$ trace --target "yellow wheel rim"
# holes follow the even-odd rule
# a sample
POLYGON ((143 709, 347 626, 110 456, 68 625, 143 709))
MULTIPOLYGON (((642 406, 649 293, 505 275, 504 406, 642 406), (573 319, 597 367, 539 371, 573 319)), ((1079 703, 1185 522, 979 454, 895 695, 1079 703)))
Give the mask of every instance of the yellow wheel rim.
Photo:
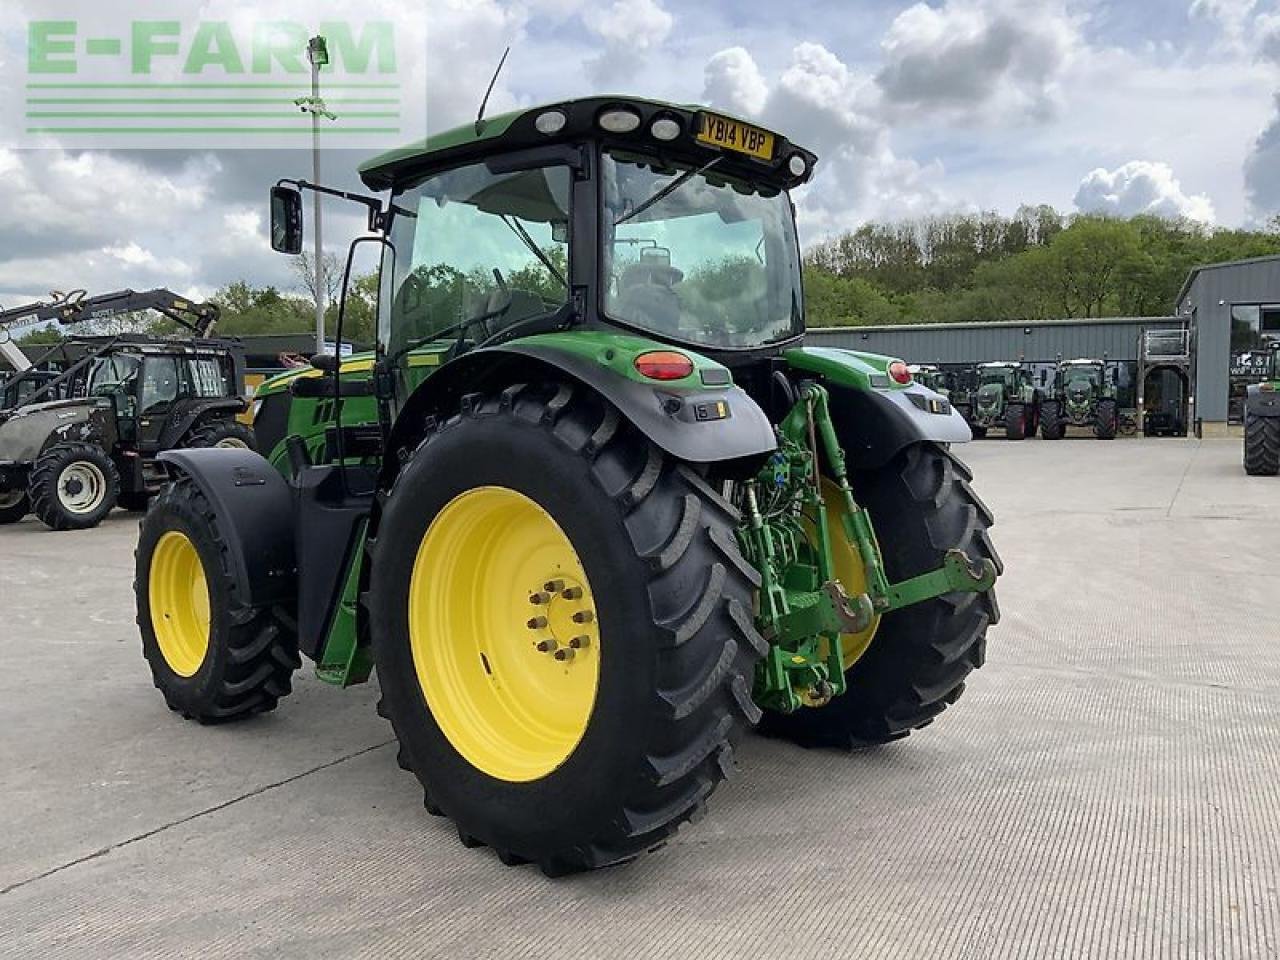
MULTIPOLYGON (((824 477, 822 483, 825 510, 832 543, 832 556, 836 578, 849 596, 853 597, 866 591, 867 584, 865 567, 855 545, 848 541, 844 534, 844 517, 846 513, 839 489, 834 482, 824 477)), ((843 666, 846 671, 865 654, 873 639, 880 623, 881 615, 876 615, 867 629, 855 634, 845 634, 841 636, 841 650, 843 666)), ((816 536, 815 528, 810 524, 811 535, 816 536)))
POLYGON ((551 774, 574 752, 589 724, 598 686, 600 654, 595 604, 588 579, 572 543, 557 522, 532 499, 505 487, 488 486, 472 489, 451 500, 431 523, 420 545, 413 568, 408 599, 410 645, 417 677, 432 715, 451 744, 469 763, 494 778, 513 782, 529 782, 551 774))
POLYGON ((198 671, 207 653, 210 629, 210 598, 207 582, 201 561, 195 546, 184 533, 169 530, 159 538, 152 555, 148 584, 150 614, 153 630, 162 655, 171 670, 179 676, 190 677, 198 671))

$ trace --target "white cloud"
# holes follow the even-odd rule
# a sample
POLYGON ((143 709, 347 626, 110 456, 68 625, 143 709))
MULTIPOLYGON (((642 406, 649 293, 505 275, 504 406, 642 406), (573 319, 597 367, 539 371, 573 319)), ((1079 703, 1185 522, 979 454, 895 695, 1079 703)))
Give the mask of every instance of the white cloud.
POLYGON ((585 9, 581 18, 585 26, 603 42, 605 50, 585 63, 588 76, 600 87, 621 85, 640 73, 648 53, 658 47, 666 40, 674 24, 674 17, 655 0, 617 0, 609 6, 591 6, 585 9))
POLYGON ((889 131, 868 107, 870 78, 853 70, 825 46, 807 41, 794 47, 789 63, 771 88, 748 51, 735 47, 715 54, 706 65, 704 95, 709 101, 759 118, 765 125, 784 132, 789 139, 818 153, 819 162, 812 186, 797 192, 798 213, 806 242, 853 227, 867 218, 906 216, 937 208, 945 202, 933 184, 943 175, 940 163, 925 165, 895 155, 889 143, 889 131))
POLYGON ((1244 38, 1249 21, 1257 5, 1257 0, 1192 0, 1187 11, 1191 16, 1215 21, 1221 26, 1224 38, 1228 45, 1240 45, 1244 38))
POLYGON ((998 0, 948 0, 938 7, 919 2, 897 15, 882 42, 883 64, 876 77, 887 111, 909 110, 958 114, 966 118, 1011 115, 1039 120, 1051 116, 1057 107, 1059 78, 1080 38, 1076 22, 1055 3, 1005 2, 998 0))
POLYGON ((1214 222, 1214 210, 1209 198, 1203 194, 1187 195, 1168 163, 1134 160, 1112 170, 1097 168, 1083 178, 1073 199, 1078 209, 1087 213, 1101 213, 1125 217, 1142 214, 1173 218, 1183 217, 1205 223, 1214 222))
POLYGON ((1280 214, 1280 93, 1275 96, 1276 109, 1267 125, 1256 139, 1245 161, 1244 168, 1245 190, 1249 215, 1255 224, 1262 223, 1280 214))
POLYGON ((709 105, 718 106, 731 112, 749 116, 756 115, 763 109, 768 96, 768 87, 758 67, 748 51, 739 46, 722 50, 713 55, 707 63, 704 72, 704 95, 709 105))
POLYGON ((644 50, 661 43, 669 34, 675 19, 654 0, 617 0, 610 6, 591 6, 582 15, 583 22, 592 32, 610 44, 644 50))

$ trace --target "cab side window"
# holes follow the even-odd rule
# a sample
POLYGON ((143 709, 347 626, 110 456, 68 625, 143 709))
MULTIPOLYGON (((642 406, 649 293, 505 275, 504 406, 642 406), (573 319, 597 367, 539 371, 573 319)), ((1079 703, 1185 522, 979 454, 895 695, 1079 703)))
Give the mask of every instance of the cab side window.
POLYGON ((166 409, 178 397, 180 390, 180 378, 176 357, 148 357, 143 366, 140 398, 140 409, 143 414, 153 413, 166 409))

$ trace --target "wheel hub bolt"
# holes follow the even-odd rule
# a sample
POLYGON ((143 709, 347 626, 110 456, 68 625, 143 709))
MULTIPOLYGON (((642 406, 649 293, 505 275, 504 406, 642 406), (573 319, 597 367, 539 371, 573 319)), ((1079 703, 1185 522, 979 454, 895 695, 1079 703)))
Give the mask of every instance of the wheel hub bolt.
POLYGON ((543 587, 544 590, 549 593, 556 593, 562 591, 564 588, 564 581, 559 579, 546 582, 543 587))
POLYGON ((527 621, 528 628, 532 630, 539 630, 547 627, 548 621, 545 616, 535 616, 527 621))
POLYGON ((530 603, 534 605, 545 605, 549 603, 551 599, 550 593, 542 592, 538 592, 530 595, 530 603))
POLYGON ((569 644, 572 649, 583 649, 590 645, 590 638, 585 635, 572 637, 569 644))
POLYGON ((583 590, 579 587, 572 587, 565 589, 561 592, 562 599, 573 600, 580 599, 583 595, 583 590))
POLYGON ((566 662, 572 659, 576 652, 571 648, 562 648, 556 650, 554 654, 555 659, 559 661, 566 662))
POLYGON ((536 649, 540 652, 544 653, 555 652, 558 659, 560 658, 557 649, 558 645, 553 639, 545 639, 540 641, 536 645, 536 649))
POLYGON ((580 611, 573 614, 572 621, 579 624, 593 623, 594 617, 592 611, 580 611))

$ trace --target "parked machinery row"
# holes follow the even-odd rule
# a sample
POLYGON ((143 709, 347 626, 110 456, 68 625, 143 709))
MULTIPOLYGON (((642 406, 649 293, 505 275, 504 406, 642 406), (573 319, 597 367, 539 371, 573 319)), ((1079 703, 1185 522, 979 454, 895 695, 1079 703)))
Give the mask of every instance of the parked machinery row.
POLYGON ((946 370, 935 364, 919 364, 910 368, 917 379, 947 397, 968 423, 976 438, 984 438, 991 429, 1003 430, 1008 439, 1021 440, 1037 432, 1046 440, 1062 439, 1070 428, 1083 428, 1099 439, 1113 439, 1126 423, 1119 408, 1115 378, 1109 374, 1106 356, 1101 359, 1058 360, 1048 381, 1037 385, 1028 366, 1023 361, 995 361, 979 363, 965 371, 946 370))

